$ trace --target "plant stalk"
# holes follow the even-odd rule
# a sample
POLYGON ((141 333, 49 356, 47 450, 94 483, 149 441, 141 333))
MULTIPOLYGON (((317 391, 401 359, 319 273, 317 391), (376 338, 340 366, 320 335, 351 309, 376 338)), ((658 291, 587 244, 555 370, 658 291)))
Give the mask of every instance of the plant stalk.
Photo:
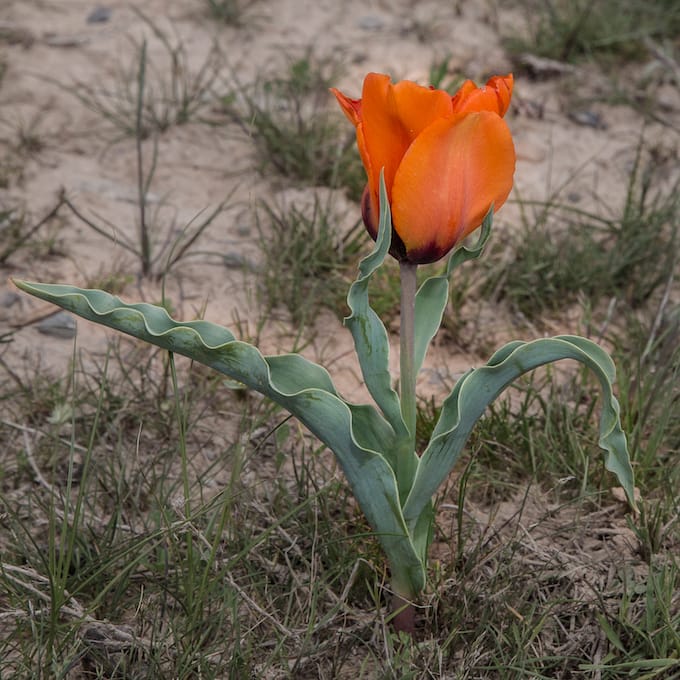
POLYGON ((415 618, 416 608, 409 600, 400 595, 395 593, 392 597, 392 611, 395 612, 392 619, 392 624, 396 633, 403 632, 412 635, 415 633, 415 618))
POLYGON ((146 73, 146 39, 142 44, 138 76, 138 85, 135 130, 137 161, 137 175, 139 200, 140 222, 139 226, 142 267, 142 274, 147 277, 151 271, 151 247, 146 216, 147 187, 145 185, 143 167, 142 143, 144 134, 143 125, 144 100, 146 73))
MULTIPOLYGON (((400 454, 406 458, 400 462, 398 476, 411 466, 416 444, 416 381, 415 358, 415 301, 417 286, 417 265, 400 261, 401 298, 400 331, 400 391, 401 413, 409 433, 409 444, 400 454)), ((393 579, 393 587, 392 610, 394 614, 392 621, 395 631, 413 634, 415 630, 415 608, 403 594, 406 590, 393 579)), ((412 473, 409 469, 407 479, 412 479, 412 473)))

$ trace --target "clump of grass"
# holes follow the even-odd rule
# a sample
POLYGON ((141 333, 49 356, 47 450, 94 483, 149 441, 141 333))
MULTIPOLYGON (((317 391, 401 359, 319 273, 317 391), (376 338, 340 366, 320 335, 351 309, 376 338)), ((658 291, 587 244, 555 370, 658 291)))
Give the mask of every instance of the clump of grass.
POLYGON ((637 482, 644 492, 660 487, 671 493, 680 483, 677 464, 675 460, 680 442, 680 324, 680 307, 669 302, 670 287, 669 285, 652 319, 642 321, 631 314, 625 316, 625 332, 615 338, 616 348, 615 357, 619 372, 618 384, 623 408, 624 428, 629 433, 633 458, 637 467, 637 482))
POLYGON ((514 252, 509 259, 504 251, 508 244, 497 245, 495 252, 505 259, 500 265, 492 259, 487 279, 483 287, 484 294, 508 301, 513 308, 532 321, 538 320, 545 311, 556 312, 584 294, 593 306, 603 299, 614 298, 624 301, 634 309, 643 305, 667 280, 676 263, 679 237, 680 197, 678 184, 666 189, 654 171, 653 163, 644 166, 639 152, 629 178, 625 201, 619 213, 612 216, 604 216, 553 202, 534 204, 537 209, 530 215, 524 205, 522 226, 513 244, 514 252))
POLYGON ((648 51, 645 41, 650 40, 656 43, 676 40, 680 27, 680 10, 674 0, 627 0, 623 3, 618 0, 596 0, 592 1, 552 0, 545 2, 533 0, 521 0, 517 3, 524 10, 527 28, 526 36, 514 36, 506 38, 506 44, 511 52, 531 52, 540 56, 571 62, 586 58, 637 60, 646 57, 648 51))
POLYGON ((436 424, 439 418, 441 411, 441 405, 432 396, 428 399, 420 398, 417 403, 416 434, 416 451, 422 452, 430 441, 436 424))
POLYGON ((134 281, 134 276, 118 267, 106 272, 101 272, 94 277, 88 280, 85 287, 90 288, 98 288, 114 295, 121 295, 134 281))
POLYGON ((12 153, 21 159, 34 156, 40 153, 46 146, 46 136, 40 129, 43 120, 48 111, 48 107, 41 107, 26 119, 20 114, 0 117, 0 125, 7 131, 0 140, 12 153))
MULTIPOLYGON (((230 398, 219 377, 190 374, 165 353, 142 347, 132 351, 150 356, 120 356, 116 347, 92 374, 73 367, 70 376, 51 382, 52 399, 46 410, 35 412, 32 400, 12 400, 12 420, 0 423, 8 442, 20 455, 2 462, 0 480, 3 612, 12 614, 0 620, 3 669, 18 678, 59 677, 75 672, 105 677, 179 678, 265 675, 290 663, 302 673, 333 655, 339 617, 349 626, 348 637, 366 629, 364 622, 347 619, 347 608, 370 606, 364 579, 376 580, 372 569, 347 546, 358 520, 347 486, 338 481, 332 459, 307 438, 296 437, 277 411, 258 398, 230 398), (69 404, 71 416, 57 424, 48 421, 54 403, 69 404), (214 418, 225 419, 225 410, 233 416, 225 425, 232 436, 215 436, 214 418), (157 418, 166 421, 171 430, 155 427, 157 418), (162 371, 147 360, 162 360, 162 371)), ((367 558, 377 553, 369 544, 363 553, 367 558)))
POLYGON ((243 27, 247 21, 249 11, 257 0, 205 0, 208 9, 212 17, 221 22, 234 27, 243 27))
POLYGON ((355 147, 355 137, 336 108, 332 108, 331 96, 328 90, 337 74, 337 66, 330 61, 320 60, 310 52, 304 56, 291 61, 283 74, 263 77, 249 87, 237 82, 233 92, 223 99, 224 112, 255 142, 260 171, 265 172, 274 170, 288 179, 305 183, 346 189, 351 198, 358 200, 365 184, 365 174, 355 147))
POLYGON ((323 202, 316 195, 311 208, 305 209, 293 204, 288 207, 277 207, 265 201, 256 214, 261 260, 257 269, 258 291, 265 318, 278 307, 284 307, 295 325, 301 327, 315 318, 323 305, 331 308, 340 316, 344 315, 344 298, 348 284, 347 268, 356 262, 365 239, 362 227, 358 224, 343 237, 338 234, 337 219, 329 203, 323 202))
POLYGON ((12 255, 26 248, 33 250, 43 251, 51 249, 51 237, 40 241, 36 241, 41 229, 51 223, 58 222, 59 214, 64 202, 60 196, 57 202, 42 218, 31 224, 25 211, 17 206, 7 207, 0 207, 0 235, 2 235, 3 246, 0 250, 0 264, 5 263, 12 255))
POLYGON ((131 55, 128 64, 117 62, 112 84, 103 89, 100 83, 93 84, 80 81, 68 86, 60 85, 80 100, 84 105, 109 122, 124 136, 141 136, 146 138, 156 132, 163 132, 173 125, 181 125, 189 122, 213 102, 212 90, 222 64, 222 55, 214 43, 198 70, 190 66, 189 51, 181 38, 170 36, 140 10, 134 9, 137 15, 164 49, 165 59, 161 61, 149 57, 147 39, 137 40, 130 37, 131 55))
POLYGON ((30 236, 30 229, 26 230, 26 216, 24 211, 15 206, 5 206, 0 209, 0 233, 3 237, 4 247, 0 253, 0 262, 5 262, 12 254, 18 250, 21 246, 30 236))
POLYGON ((113 225, 109 223, 104 227, 84 215, 62 191, 61 200, 79 220, 99 234, 136 256, 140 262, 142 275, 147 276, 151 275, 160 276, 166 273, 185 256, 198 239, 224 209, 229 199, 227 198, 206 216, 201 218, 196 226, 189 224, 182 230, 176 229, 175 223, 166 229, 164 243, 159 236, 160 228, 154 223, 158 220, 150 217, 148 196, 157 167, 158 147, 158 136, 153 137, 153 152, 151 160, 147 163, 144 153, 143 141, 146 135, 144 119, 145 103, 147 99, 147 77, 146 42, 143 41, 140 54, 139 69, 136 80, 137 88, 134 128, 136 146, 137 202, 138 209, 137 242, 125 236, 113 225))
POLYGON ((641 578, 633 574, 622 574, 623 580, 621 584, 623 592, 617 611, 600 614, 598 618, 612 650, 606 666, 612 677, 616 678, 629 673, 631 668, 638 672, 646 672, 649 677, 677 677, 680 667, 677 660, 680 647, 680 566, 672 557, 668 563, 660 561, 651 567, 646 577, 641 578))

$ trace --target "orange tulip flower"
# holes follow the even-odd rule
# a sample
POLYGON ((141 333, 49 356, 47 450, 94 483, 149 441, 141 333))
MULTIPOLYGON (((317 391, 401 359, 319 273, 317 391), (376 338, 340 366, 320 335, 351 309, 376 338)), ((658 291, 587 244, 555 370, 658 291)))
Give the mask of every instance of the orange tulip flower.
POLYGON ((361 100, 351 99, 336 89, 332 90, 347 117, 356 127, 358 147, 369 180, 362 201, 363 220, 374 239, 377 235, 379 216, 379 177, 383 168, 387 193, 391 208, 393 228, 391 253, 399 260, 417 264, 431 263, 442 258, 457 244, 480 225, 492 204, 497 211, 508 197, 512 186, 515 163, 515 153, 511 134, 503 118, 509 106, 513 84, 513 75, 492 77, 483 88, 467 80, 453 97, 445 91, 420 86, 410 80, 392 84, 388 75, 369 73, 365 78, 361 100))

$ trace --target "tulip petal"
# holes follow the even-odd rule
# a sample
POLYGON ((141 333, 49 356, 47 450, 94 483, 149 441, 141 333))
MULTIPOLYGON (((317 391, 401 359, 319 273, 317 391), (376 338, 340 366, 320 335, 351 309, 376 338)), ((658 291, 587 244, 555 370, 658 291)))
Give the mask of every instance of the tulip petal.
POLYGON ((361 118, 361 100, 358 100, 350 98, 345 95, 336 88, 330 88, 330 92, 335 96, 343 111, 347 117, 355 126, 359 125, 361 118))
POLYGON ((451 114, 451 98, 446 92, 427 88, 410 81, 403 81, 393 86, 389 76, 370 72, 364 80, 360 113, 361 122, 357 129, 357 136, 361 155, 368 174, 369 184, 374 210, 378 210, 378 191, 380 170, 384 168, 385 183, 389 198, 395 174, 404 154, 416 137, 434 121, 451 114))
POLYGON ((513 89, 513 76, 510 74, 506 76, 495 76, 489 79, 485 86, 477 87, 472 80, 465 81, 452 100, 453 113, 463 113, 481 111, 488 111, 496 113, 503 118, 508 109, 513 89))
POLYGON ((436 119, 449 116, 452 112, 450 96, 446 92, 428 87, 421 86, 411 81, 401 81, 391 87, 393 100, 396 116, 407 133, 410 142, 414 139, 436 119))
POLYGON ((491 205, 498 210, 505 201, 512 187, 515 162, 515 154, 511 134, 505 122, 495 113, 481 111, 437 120, 419 135, 405 154, 394 179, 392 198, 392 215, 394 228, 405 246, 407 260, 413 263, 433 262, 442 257, 461 240, 480 225, 491 205))

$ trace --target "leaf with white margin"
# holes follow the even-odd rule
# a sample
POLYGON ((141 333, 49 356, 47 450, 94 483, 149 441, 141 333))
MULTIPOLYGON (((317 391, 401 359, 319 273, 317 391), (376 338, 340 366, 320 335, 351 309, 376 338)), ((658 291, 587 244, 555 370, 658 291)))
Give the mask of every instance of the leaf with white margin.
POLYGON ((368 287, 373 274, 382 264, 389 251, 392 231, 391 213, 383 176, 381 172, 380 191, 380 220, 378 233, 373 250, 359 263, 359 272, 348 293, 347 300, 351 313, 344 321, 352 336, 366 387, 395 433, 395 445, 384 453, 396 476, 401 500, 406 500, 417 464, 417 456, 413 450, 407 427, 402 416, 400 399, 392 384, 392 378, 389 368, 389 343, 387 331, 382 321, 370 305, 368 287))
POLYGON ((542 365, 564 359, 575 359, 590 368, 599 380, 603 395, 599 444, 605 452, 605 467, 616 475, 625 492, 631 506, 635 508, 633 471, 630 462, 625 435, 620 425, 620 408, 611 388, 615 378, 615 367, 609 355, 598 345, 584 338, 566 335, 527 342, 516 341, 509 343, 494 354, 486 365, 469 371, 461 377, 444 403, 429 444, 420 459, 413 486, 404 506, 404 519, 412 530, 435 492, 448 475, 459 457, 473 427, 488 405, 508 386, 521 375, 542 365))
POLYGON ((378 233, 373 250, 359 262, 359 273, 348 292, 347 303, 352 313, 343 322, 352 334, 364 381, 369 392, 399 437, 407 435, 407 429, 402 416, 399 396, 392 386, 392 377, 389 370, 389 343, 387 331, 382 321, 370 306, 368 288, 372 276, 382 264, 389 251, 392 231, 391 214, 382 171, 380 181, 380 217, 378 233))
POLYGON ((66 309, 86 319, 115 329, 170 351, 190 357, 267 396, 293 414, 334 453, 366 518, 378 537, 392 566, 393 574, 415 594, 425 586, 425 566, 410 537, 402 516, 395 475, 386 457, 395 448, 395 434, 389 425, 373 406, 349 404, 339 397, 328 373, 324 368, 296 354, 265 357, 252 345, 237 340, 227 328, 205 321, 175 322, 164 308, 144 303, 128 304, 101 290, 86 290, 71 286, 14 281, 21 290, 66 309))

